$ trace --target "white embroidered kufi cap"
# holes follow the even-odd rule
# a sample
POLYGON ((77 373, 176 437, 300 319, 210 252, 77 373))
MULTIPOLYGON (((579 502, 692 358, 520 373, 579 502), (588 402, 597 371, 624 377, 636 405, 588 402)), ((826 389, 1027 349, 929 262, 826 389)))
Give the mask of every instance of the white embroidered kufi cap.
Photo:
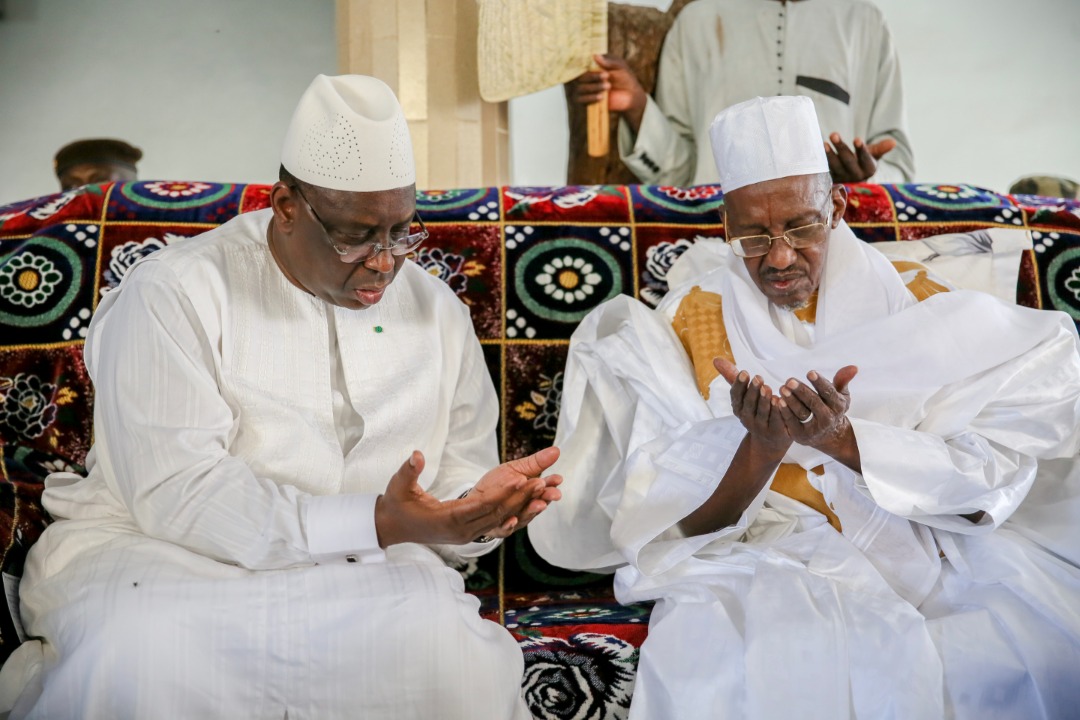
POLYGON ((330 189, 359 192, 390 190, 415 184, 415 166, 411 140, 402 108, 392 90, 382 81, 372 77, 357 75, 330 76, 318 75, 303 94, 295 110, 283 143, 281 163, 296 178, 316 186, 330 189))
POLYGON ((784 177, 828 172, 829 168, 818 120, 812 100, 804 96, 776 96, 765 98, 759 97, 728 107, 715 117, 709 131, 722 189, 726 193, 747 185, 784 177))

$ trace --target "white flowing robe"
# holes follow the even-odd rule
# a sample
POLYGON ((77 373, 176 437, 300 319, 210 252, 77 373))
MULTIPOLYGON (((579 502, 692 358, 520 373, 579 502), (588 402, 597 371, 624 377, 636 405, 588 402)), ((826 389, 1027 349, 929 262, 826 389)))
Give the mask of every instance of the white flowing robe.
POLYGON ((563 500, 530 525, 530 537, 542 557, 562 567, 616 569, 615 592, 622 603, 657 600, 642 653, 630 718, 1039 718, 1067 718, 1080 704, 1080 463, 1080 347, 1072 321, 1061 313, 1020 308, 970 290, 942 293, 917 304, 887 260, 841 225, 830 237, 812 342, 805 348, 780 331, 740 259, 725 254, 720 267, 674 289, 657 312, 627 298, 616 298, 586 317, 571 340, 556 444, 562 448, 563 500), (735 525, 709 534, 685 538, 676 524, 713 494, 746 431, 732 414, 727 384, 719 377, 705 400, 697 389, 691 364, 668 319, 692 285, 721 295, 724 322, 736 364, 774 387, 814 369, 830 379, 841 366, 857 365, 849 413, 861 454, 861 475, 807 447, 793 445, 784 461, 824 471, 807 475, 843 524, 839 533, 816 511, 766 486, 735 525), (984 511, 977 524, 959 516, 984 511))
POLYGON ((849 147, 856 136, 869 143, 892 138, 898 145, 881 159, 871 182, 910 182, 914 177, 914 159, 907 131, 899 59, 881 10, 868 0, 801 0, 796 3, 759 0, 698 0, 682 10, 665 38, 659 63, 655 100, 650 97, 636 137, 625 120, 620 120, 618 141, 621 159, 643 183, 680 186, 719 182, 708 133, 709 125, 721 110, 761 95, 804 95, 813 99, 822 133, 838 132, 849 147))
POLYGON ((27 633, 42 640, 22 647, 11 662, 41 671, 20 700, 12 717, 51 718, 490 718, 529 717, 519 694, 524 659, 504 628, 478 617, 478 599, 464 592, 462 578, 439 557, 482 555, 496 543, 431 548, 412 544, 379 549, 374 522, 374 500, 415 448, 427 458, 420 484, 440 500, 457 497, 498 462, 494 437, 499 407, 467 309, 445 285, 413 263, 406 262, 378 305, 357 311, 331 306, 291 285, 277 267, 265 242, 270 210, 240 216, 203 236, 174 245, 143 260, 102 300, 87 337, 86 362, 95 384, 95 444, 88 459, 89 476, 53 475, 44 494, 45 507, 60 521, 50 526, 29 554, 20 594, 27 633))

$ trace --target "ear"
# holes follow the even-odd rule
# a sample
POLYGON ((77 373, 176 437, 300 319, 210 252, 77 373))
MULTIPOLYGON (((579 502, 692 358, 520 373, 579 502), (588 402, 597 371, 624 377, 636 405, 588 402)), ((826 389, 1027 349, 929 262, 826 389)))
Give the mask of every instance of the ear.
POLYGON ((832 193, 833 215, 831 224, 831 228, 835 229, 843 218, 846 210, 848 198, 848 192, 846 187, 842 184, 834 184, 832 188, 832 193))
POLYGON ((270 190, 270 206, 273 211, 275 223, 280 230, 287 234, 291 234, 298 209, 298 205, 290 188, 283 183, 277 181, 270 190))

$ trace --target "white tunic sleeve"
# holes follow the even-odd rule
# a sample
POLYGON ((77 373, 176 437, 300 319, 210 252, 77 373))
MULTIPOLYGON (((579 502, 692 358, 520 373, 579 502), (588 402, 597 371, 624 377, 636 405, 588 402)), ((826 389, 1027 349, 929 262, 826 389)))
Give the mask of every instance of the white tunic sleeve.
POLYGON ((111 491, 125 506, 142 532, 213 558, 253 569, 279 568, 349 555, 359 559, 381 559, 374 526, 374 495, 311 496, 286 483, 255 475, 248 465, 228 451, 238 421, 218 389, 217 354, 200 319, 176 277, 166 263, 147 261, 132 270, 120 289, 108 294, 101 304, 87 340, 86 362, 96 388, 95 421, 97 458, 111 491))
MULTIPOLYGON (((496 435, 499 416, 499 402, 478 340, 466 309, 462 305, 462 331, 465 335, 460 371, 449 415, 449 429, 438 473, 428 492, 440 500, 452 500, 474 486, 483 475, 499 463, 496 435)), ((470 543, 463 545, 440 545, 433 548, 445 557, 475 557, 486 553, 498 546, 497 540, 485 543, 470 543)))
POLYGON ((1079 430, 1074 419, 1080 414, 1080 358, 1075 337, 1064 329, 1040 348, 972 379, 943 388, 926 417, 915 429, 898 428, 866 420, 851 420, 860 450, 864 488, 883 509, 930 526, 968 534, 989 531, 1007 520, 1029 493, 1038 468, 1038 460, 1076 452, 1079 430), (957 515, 982 511, 988 515, 976 525, 957 515))
POLYGON ((666 37, 659 64, 655 102, 650 96, 636 138, 625 120, 620 120, 618 139, 620 158, 643 183, 650 184, 682 186, 691 184, 695 174, 696 141, 687 88, 688 80, 683 65, 680 25, 677 21, 666 37))

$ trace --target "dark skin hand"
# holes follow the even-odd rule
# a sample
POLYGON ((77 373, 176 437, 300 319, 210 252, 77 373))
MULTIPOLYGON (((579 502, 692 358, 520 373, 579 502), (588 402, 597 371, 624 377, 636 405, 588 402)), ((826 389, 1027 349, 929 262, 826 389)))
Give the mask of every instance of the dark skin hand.
POLYGON ((853 140, 854 150, 845 142, 839 134, 834 132, 829 137, 829 142, 825 142, 825 149, 830 171, 834 181, 838 183, 863 182, 873 176, 876 171, 878 162, 884 155, 894 149, 897 143, 894 139, 888 138, 869 144, 857 137, 853 140))
POLYGON ((379 496, 375 509, 375 520, 380 546, 385 548, 395 544, 410 542, 425 544, 466 544, 479 537, 502 538, 525 526, 551 503, 562 498, 558 486, 562 481, 561 475, 542 475, 558 459, 559 449, 550 447, 531 455, 504 463, 485 474, 464 498, 440 501, 422 489, 417 482, 425 466, 422 452, 414 451, 392 478, 384 494, 379 496))
POLYGON ((680 529, 690 536, 705 534, 734 524, 772 476, 792 442, 780 412, 779 400, 759 376, 752 377, 745 371, 740 371, 731 363, 718 358, 713 362, 731 386, 730 394, 733 411, 747 431, 723 479, 708 499, 679 523, 680 529))
MULTIPOLYGON (((849 385, 858 372, 857 366, 844 366, 830 381, 813 370, 807 374, 810 386, 791 377, 781 388, 777 397, 758 375, 753 378, 725 359, 715 358, 713 364, 729 384, 733 411, 748 431, 736 453, 728 470, 718 488, 704 504, 680 522, 680 528, 689 535, 705 534, 734 524, 772 476, 793 442, 816 449, 861 474, 861 458, 852 426, 846 414, 850 406, 849 385)), ((974 523, 979 522, 986 513, 979 511, 961 516, 974 523)))
POLYGON ((598 54, 593 57, 601 70, 586 72, 571 82, 573 100, 579 104, 588 105, 598 102, 602 99, 604 91, 608 91, 608 108, 610 112, 621 113, 635 134, 638 132, 647 102, 647 94, 624 59, 615 56, 598 54))
POLYGON ((831 382, 815 371, 811 371, 806 375, 812 387, 791 377, 780 390, 779 411, 788 434, 796 443, 816 449, 837 460, 856 472, 861 472, 861 461, 854 433, 846 414, 850 406, 850 396, 848 385, 858 372, 856 366, 845 366, 838 371, 831 382))
POLYGON ((858 371, 853 365, 842 368, 831 383, 812 370, 809 374, 813 389, 791 378, 776 395, 760 376, 752 377, 725 359, 715 358, 714 365, 731 387, 730 394, 733 412, 747 431, 721 483, 706 502, 680 522, 680 528, 689 535, 705 534, 734 524, 773 475, 793 442, 817 448, 846 465, 859 462, 858 449, 853 432, 845 414, 851 401, 846 387, 858 371), (809 416, 810 409, 814 409, 816 416, 804 424, 799 421, 809 416))

